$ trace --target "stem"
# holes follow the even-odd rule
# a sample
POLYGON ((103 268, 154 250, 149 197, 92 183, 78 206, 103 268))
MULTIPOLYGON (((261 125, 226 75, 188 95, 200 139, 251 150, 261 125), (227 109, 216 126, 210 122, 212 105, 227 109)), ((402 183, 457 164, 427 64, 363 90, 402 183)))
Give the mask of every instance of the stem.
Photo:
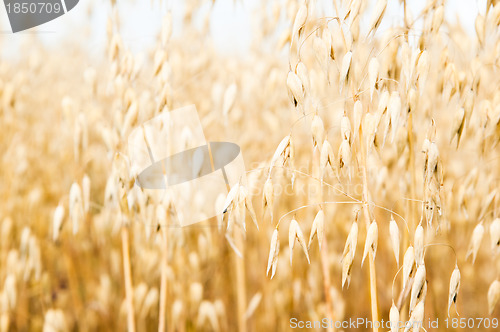
MULTIPOLYGON (((325 297, 327 314, 332 321, 334 321, 333 304, 330 292, 331 286, 331 281, 329 271, 328 249, 327 242, 327 238, 326 234, 323 234, 322 245, 320 252, 321 265, 321 269, 323 277, 323 282, 325 297)), ((313 176, 320 178, 320 187, 318 193, 318 202, 323 202, 323 177, 320 170, 320 154, 319 147, 313 147, 313 153, 314 163, 313 176)), ((329 332, 333 332, 334 328, 332 324, 328 324, 327 331, 329 332)), ((318 237, 318 241, 320 240, 318 237)))
MULTIPOLYGON (((245 249, 245 244, 243 234, 239 232, 237 227, 234 227, 233 234, 234 242, 241 244, 240 250, 241 257, 239 257, 237 251, 233 250, 234 257, 236 268, 236 290, 235 290, 237 306, 237 311, 238 331, 243 332, 247 331, 246 319, 245 315, 246 311, 246 305, 247 301, 246 296, 245 267, 244 261, 245 249)), ((210 149, 211 167, 213 172, 215 170, 214 166, 213 161, 212 151, 210 149)), ((226 181, 226 187, 228 193, 231 189, 228 183, 226 181)), ((229 234, 231 233, 226 233, 226 239, 229 239, 229 234)), ((271 175, 272 167, 270 167, 269 172, 269 176, 271 175)), ((272 209, 271 211, 271 219, 272 217, 272 209)), ((228 134, 226 131, 226 135, 228 134)))
MULTIPOLYGON (((368 185, 367 181, 366 160, 363 132, 362 133, 362 128, 360 125, 359 132, 359 138, 361 161, 362 172, 363 188, 363 209, 367 231, 371 222, 368 207, 368 185)), ((376 269, 373 256, 372 251, 369 251, 369 266, 370 288, 371 310, 373 322, 379 322, 378 315, 377 290, 376 279, 376 269)), ((373 331, 376 332, 378 331, 376 324, 373 324, 373 331)))
POLYGON ((236 243, 241 243, 241 250, 242 258, 238 257, 235 253, 234 257, 236 265, 236 286, 237 302, 238 324, 238 331, 242 332, 246 332, 247 330, 245 315, 246 307, 246 298, 245 275, 245 267, 243 259, 244 256, 245 244, 243 240, 242 234, 235 229, 234 234, 236 243))
MULTIPOLYGON (((415 199, 416 197, 416 176, 415 167, 414 144, 413 139, 412 118, 412 114, 410 111, 408 119, 408 137, 410 154, 409 155, 410 160, 409 161, 410 165, 411 181, 411 187, 410 189, 412 198, 415 199)), ((410 204, 410 225, 413 230, 414 225, 415 209, 414 204, 410 204)))
POLYGON ((129 237, 128 226, 122 226, 121 231, 123 262, 124 271, 125 287, 126 300, 127 308, 127 330, 130 332, 135 332, 134 304, 133 295, 133 289, 131 271, 130 257, 129 252, 129 237))
MULTIPOLYGON (((334 318, 333 307, 333 303, 330 292, 331 284, 330 276, 329 271, 328 253, 327 244, 327 238, 328 237, 324 236, 320 253, 322 270, 324 291, 325 293, 326 307, 327 313, 330 317, 331 321, 335 321, 334 318)), ((328 324, 327 331, 331 332, 335 331, 333 324, 328 324)))
POLYGON ((163 256, 161 272, 160 296, 159 313, 159 319, 158 332, 162 332, 166 331, 166 317, 167 295, 167 290, 168 292, 167 283, 168 259, 168 245, 167 232, 167 228, 165 227, 164 233, 163 250, 163 256))
MULTIPOLYGON (((411 177, 410 192, 412 199, 416 199, 416 178, 415 165, 414 150, 412 118, 412 112, 410 111, 408 118, 408 131, 409 153, 409 165, 411 177)), ((414 229, 416 212, 415 208, 415 204, 410 204, 408 201, 409 209, 409 220, 411 229, 414 229)), ((410 236, 409 232, 403 234, 403 248, 407 248, 409 244, 410 240, 410 236)), ((401 313, 403 321, 406 319, 406 315, 403 311, 401 313)), ((401 287, 403 284, 403 280, 401 280, 401 287)))

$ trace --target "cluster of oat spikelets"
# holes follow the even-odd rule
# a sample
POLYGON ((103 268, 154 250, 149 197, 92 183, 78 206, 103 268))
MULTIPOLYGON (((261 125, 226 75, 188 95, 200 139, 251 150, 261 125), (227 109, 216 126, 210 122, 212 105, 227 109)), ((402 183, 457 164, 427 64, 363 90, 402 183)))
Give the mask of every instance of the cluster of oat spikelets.
MULTIPOLYGON (((245 56, 227 56, 215 50, 208 32, 209 16, 196 1, 186 1, 181 34, 172 37, 172 13, 166 13, 155 46, 141 57, 131 52, 120 34, 119 5, 109 15, 106 53, 94 58, 71 40, 60 49, 49 49, 30 36, 19 59, 3 59, 0 64, 1 187, 0 230, 0 331, 135 331, 205 331, 288 330, 291 316, 304 320, 366 318, 374 320, 413 321, 439 317, 499 317, 500 288, 500 28, 500 2, 489 0, 483 14, 476 17, 475 36, 444 18, 444 8, 453 2, 429 0, 421 13, 412 13, 403 0, 397 22, 383 29, 387 1, 335 0, 333 15, 327 14, 321 1, 262 2, 256 18, 253 45, 245 56), (246 162, 248 182, 236 184, 221 202, 225 214, 189 228, 176 227, 171 197, 146 195, 135 186, 126 141, 132 129, 158 114, 195 103, 208 140, 230 140, 240 145, 246 162), (258 227, 246 227, 246 215, 258 227)), ((193 199, 193 209, 203 203, 193 199)))

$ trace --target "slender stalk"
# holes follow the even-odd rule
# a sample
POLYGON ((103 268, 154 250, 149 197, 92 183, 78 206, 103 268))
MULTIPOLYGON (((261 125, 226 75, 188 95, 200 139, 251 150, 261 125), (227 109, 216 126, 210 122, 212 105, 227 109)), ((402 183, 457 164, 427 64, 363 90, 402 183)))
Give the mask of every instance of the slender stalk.
POLYGON ((234 233, 236 242, 241 244, 241 249, 242 258, 238 257, 234 252, 234 257, 236 265, 236 285, 237 303, 238 325, 238 331, 242 332, 246 332, 247 330, 245 315, 246 307, 246 296, 245 273, 245 268, 243 259, 245 250, 245 245, 242 234, 235 229, 234 233))
POLYGON ((122 226, 121 231, 123 262, 125 285, 125 290, 127 310, 127 328, 128 332, 135 332, 134 302, 133 297, 133 289, 131 271, 130 257, 129 246, 129 232, 127 226, 122 226))
MULTIPOLYGON (((362 174, 363 188, 363 209, 367 231, 371 222, 370 216, 368 208, 368 201, 369 197, 368 193, 367 172, 366 153, 364 143, 364 139, 362 131, 362 127, 360 127, 359 132, 359 138, 361 161, 362 174)), ((378 316, 377 290, 376 277, 376 268, 372 251, 369 251, 369 267, 370 289, 371 309, 373 325, 373 331, 375 332, 379 331, 375 323, 379 321, 378 316)))
MULTIPOLYGON (((236 288, 235 290, 237 306, 237 314, 238 332, 247 332, 246 318, 245 316, 247 299, 246 296, 245 267, 244 261, 245 255, 245 243, 243 234, 234 226, 233 235, 235 243, 239 243, 242 246, 240 247, 241 259, 236 252, 232 251, 234 257, 236 269, 236 288)), ((212 172, 215 170, 213 158, 209 143, 209 153, 212 172)), ((226 181, 226 188, 229 193, 231 188, 226 181)), ((230 136, 226 127, 226 135, 230 136)))
MULTIPOLYGON (((325 295, 326 307, 327 313, 332 322, 333 320, 334 322, 333 303, 332 298, 330 293, 331 283, 329 271, 328 255, 327 242, 327 238, 328 237, 324 236, 320 253, 323 278, 323 283, 325 295)), ((328 324, 327 331, 331 332, 335 331, 333 324, 328 324)))
MULTIPOLYGON (((409 154, 409 168, 411 176, 410 190, 411 198, 414 199, 416 198, 416 180, 415 163, 413 133, 412 122, 412 112, 410 112, 408 118, 408 132, 409 154)), ((415 204, 412 204, 412 202, 408 201, 409 209, 409 218, 408 216, 409 225, 408 226, 412 229, 414 229, 416 215, 415 204)), ((403 233, 403 248, 407 248, 409 245, 410 238, 410 233, 403 233)), ((405 320, 407 317, 405 310, 401 310, 400 313, 402 319, 405 320)), ((403 280, 401 280, 401 288, 403 284, 403 280)))
POLYGON ((164 237, 163 244, 163 256, 161 272, 160 291, 159 317, 158 332, 162 332, 166 331, 166 318, 167 296, 167 290, 168 292, 167 283, 168 259, 168 248, 167 229, 166 225, 163 233, 164 237))
MULTIPOLYGON (((408 130, 409 152, 410 150, 409 157, 409 165, 411 176, 411 185, 410 190, 412 199, 416 199, 416 174, 415 167, 414 144, 413 139, 412 118, 412 114, 410 111, 408 118, 408 130)), ((410 218, 408 218, 410 222, 410 226, 412 230, 414 228, 415 208, 415 204, 410 204, 410 218)))
MULTIPOLYGON (((327 314, 332 321, 334 321, 333 304, 330 291, 331 287, 331 282, 329 270, 328 250, 327 241, 327 236, 323 235, 322 247, 320 251, 321 267, 323 278, 323 282, 325 297, 327 314)), ((314 153, 314 161, 315 165, 313 172, 314 172, 313 176, 321 179, 318 198, 318 202, 323 202, 323 179, 320 170, 320 153, 319 148, 314 148, 313 155, 314 153)), ((328 324, 327 331, 330 332, 336 331, 335 330, 332 324, 328 324)))

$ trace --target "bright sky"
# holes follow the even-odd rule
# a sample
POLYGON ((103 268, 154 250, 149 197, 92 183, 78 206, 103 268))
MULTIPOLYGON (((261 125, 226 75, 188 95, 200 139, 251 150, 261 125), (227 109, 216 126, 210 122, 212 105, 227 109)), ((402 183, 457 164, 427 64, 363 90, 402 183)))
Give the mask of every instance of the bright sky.
MULTIPOLYGON (((102 51, 105 41, 106 20, 111 10, 110 1, 94 0, 80 0, 79 4, 67 14, 43 25, 25 32, 12 34, 8 22, 5 7, 0 8, 0 35, 3 55, 13 55, 22 41, 26 39, 26 35, 37 33, 44 42, 50 45, 57 44, 72 32, 72 40, 79 40, 88 46, 91 54, 102 51), (87 16, 92 6, 92 17, 87 16)), ((167 9, 171 9, 174 17, 174 34, 178 33, 181 28, 180 19, 184 2, 180 0, 161 1, 155 0, 116 1, 123 22, 122 31, 122 38, 130 49, 134 52, 143 52, 150 48, 158 33, 162 18, 167 9)), ((211 11, 210 29, 212 37, 218 48, 226 54, 239 54, 244 53, 248 46, 252 36, 251 21, 252 12, 255 8, 256 0, 217 0, 211 11)), ((458 18, 469 33, 474 34, 474 22, 478 11, 484 13, 486 0, 448 0, 446 4, 446 16, 453 22, 458 18)), ((387 12, 380 30, 397 20, 402 10, 398 0, 389 0, 387 12)), ((425 4, 425 0, 408 0, 413 13, 417 13, 425 4)), ((203 9, 205 13, 209 13, 212 1, 206 1, 203 9)), ((317 1, 317 7, 321 6, 322 1, 317 1)), ((330 3, 329 0, 322 3, 330 3)))

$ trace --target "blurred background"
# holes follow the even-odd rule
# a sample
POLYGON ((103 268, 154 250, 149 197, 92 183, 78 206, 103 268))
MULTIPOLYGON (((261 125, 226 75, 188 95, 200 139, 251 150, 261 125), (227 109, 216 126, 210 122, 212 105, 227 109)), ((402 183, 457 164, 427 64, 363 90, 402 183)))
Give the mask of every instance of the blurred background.
MULTIPOLYGON (((14 55, 26 34, 36 34, 38 38, 48 45, 57 45, 71 37, 72 41, 87 47, 90 55, 96 55, 103 50, 106 44, 105 32, 107 19, 112 11, 110 1, 81 0, 76 10, 72 10, 60 18, 33 29, 15 35, 11 33, 5 9, 3 7, 0 16, 1 26, 4 40, 7 44, 2 49, 3 55, 14 55)), ((216 48, 225 54, 241 56, 250 49, 252 38, 252 25, 257 23, 251 18, 259 9, 258 2, 250 0, 224 0, 215 2, 207 1, 200 1, 198 18, 195 23, 200 27, 203 19, 206 15, 210 15, 209 34, 213 41, 216 48)), ((166 11, 171 11, 173 18, 173 36, 179 36, 182 32, 182 13, 185 8, 185 1, 158 1, 153 0, 144 2, 131 0, 116 2, 116 9, 123 18, 120 29, 124 41, 133 53, 143 53, 153 45, 161 25, 162 18, 166 11)), ((459 22, 470 35, 474 34, 474 23, 477 13, 485 14, 486 0, 469 1, 465 0, 458 0, 446 3, 445 11, 446 19, 452 22, 459 22)), ((386 16, 379 31, 382 31, 396 22, 401 22, 402 4, 398 1, 389 1, 386 16)), ((425 1, 409 1, 408 5, 415 14, 422 10, 425 5, 425 1)), ((318 6, 325 10, 325 14, 333 14, 333 3, 318 1, 318 6)), ((284 20, 282 20, 282 28, 286 27, 284 20)), ((278 0, 277 3, 284 3, 284 0, 278 0)))
MULTIPOLYGON (((431 245, 425 258, 427 287, 417 294, 425 307, 425 319, 448 318, 450 276, 457 263, 462 276, 457 308, 462 318, 499 318, 500 263, 494 225, 499 216, 499 146, 500 126, 498 1, 487 11, 492 1, 408 1, 407 6, 415 20, 407 35, 403 1, 389 0, 380 25, 368 36, 378 1, 362 1, 357 22, 347 18, 340 29, 331 17, 336 16, 335 2, 344 16, 352 1, 308 1, 303 33, 292 30, 303 1, 104 1, 82 0, 72 11, 46 24, 13 35, 3 6, 0 10, 0 331, 290 331, 290 318, 302 320, 373 318, 372 269, 376 268, 377 318, 387 320, 393 301, 399 308, 402 321, 410 319, 409 294, 405 295, 400 267, 420 221, 425 228, 425 245, 431 245), (168 196, 142 194, 129 167, 127 137, 134 128, 161 113, 194 103, 208 141, 232 141, 241 147, 247 173, 248 186, 229 202, 231 212, 192 227, 172 227, 175 211, 168 196), (367 234, 364 219, 356 215, 364 206, 379 229, 377 259, 360 267, 367 234), (359 224, 359 237, 353 264, 345 268, 344 245, 355 219, 359 224), (438 149, 434 176, 443 182, 430 191, 424 178, 428 171, 428 144, 438 149), (402 244, 395 260, 389 232, 391 216, 396 219, 402 244), (374 116, 379 127, 364 122, 362 127, 354 106, 359 100, 364 119, 374 116), (289 236, 291 218, 296 218, 305 240, 289 236), (312 223, 320 210, 324 212, 324 232, 316 233, 312 223), (322 40, 328 52, 319 54, 312 41, 322 40), (319 147, 328 140, 333 154, 325 156, 319 147), (372 128, 371 142, 362 140, 359 133, 372 128), (377 59, 380 71, 367 70, 371 58, 377 59), (370 206, 363 204, 365 184, 368 189, 370 206), (344 118, 353 127, 347 140, 344 118), (349 287, 342 285, 346 272, 351 279, 349 287), (286 78, 298 76, 298 88, 286 78), (395 105, 398 127, 389 109, 395 105), (367 169, 367 184, 363 179, 362 169, 367 169), (322 250, 317 240, 324 234, 322 250), (271 161, 277 166, 269 171, 271 161)), ((478 331, 494 330, 483 325, 472 327, 478 331)), ((458 317, 452 305, 449 319, 458 317)), ((442 324, 435 331, 453 330, 442 324)), ((193 197, 193 209, 202 204, 193 197)))

